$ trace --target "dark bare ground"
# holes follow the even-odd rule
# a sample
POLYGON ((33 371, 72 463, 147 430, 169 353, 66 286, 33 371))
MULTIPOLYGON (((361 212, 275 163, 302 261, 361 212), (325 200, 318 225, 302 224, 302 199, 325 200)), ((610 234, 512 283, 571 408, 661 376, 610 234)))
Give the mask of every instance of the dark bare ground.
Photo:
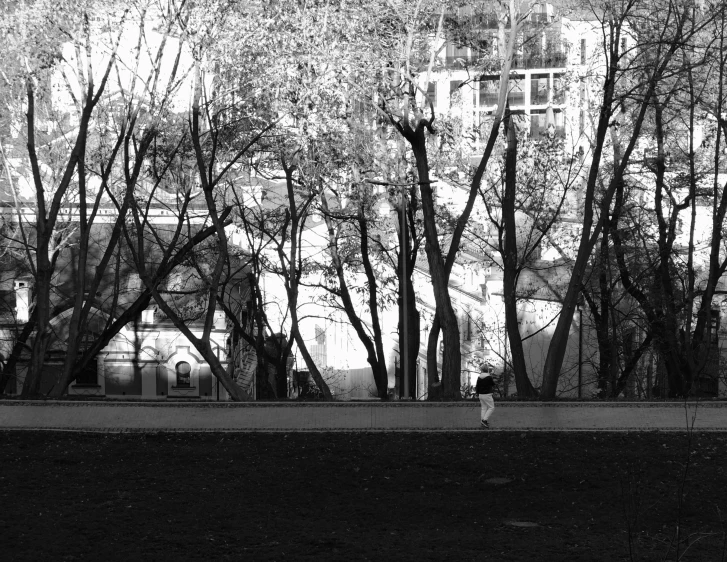
POLYGON ((498 433, 97 434, 39 432, 0 432, 0 559, 9 560, 499 560, 613 561, 618 560, 724 560, 727 522, 726 434, 709 433, 689 435, 676 433, 498 433), (680 516, 679 489, 688 459, 684 501, 680 516), (511 482, 497 485, 484 482, 492 477, 509 478, 511 482), (681 544, 676 549, 677 523, 681 544), (538 524, 516 527, 513 522, 538 524))

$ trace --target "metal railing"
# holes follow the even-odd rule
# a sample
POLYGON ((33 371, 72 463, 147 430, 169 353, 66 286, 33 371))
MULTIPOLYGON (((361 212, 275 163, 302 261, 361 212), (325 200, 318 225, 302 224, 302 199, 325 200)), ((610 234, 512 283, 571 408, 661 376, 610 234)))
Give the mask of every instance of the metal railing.
MULTIPOLYGON (((518 55, 514 57, 512 66, 513 70, 522 69, 542 69, 564 68, 567 64, 567 53, 559 52, 554 53, 529 54, 518 55)), ((486 68, 492 68, 499 67, 501 60, 496 58, 467 54, 469 55, 457 55, 445 56, 443 60, 446 68, 462 68, 476 66, 482 66, 486 68)))

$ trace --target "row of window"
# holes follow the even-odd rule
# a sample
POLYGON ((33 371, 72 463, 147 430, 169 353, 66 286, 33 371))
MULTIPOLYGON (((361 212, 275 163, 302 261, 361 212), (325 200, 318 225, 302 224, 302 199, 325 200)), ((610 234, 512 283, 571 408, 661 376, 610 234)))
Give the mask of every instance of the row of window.
MULTIPOLYGON (((563 75, 559 73, 535 73, 530 75, 529 82, 529 105, 561 105, 565 103, 565 81, 563 75)), ((496 75, 484 75, 473 84, 462 86, 463 80, 453 80, 449 82, 450 100, 461 98, 468 91, 472 93, 472 100, 475 107, 489 107, 497 105, 500 83, 500 78, 496 75)), ((508 81, 508 102, 511 107, 526 106, 526 95, 527 81, 525 75, 512 75, 508 81)), ((435 81, 428 84, 427 95, 433 105, 437 105, 437 90, 435 81)))
MULTIPOLYGON (((512 113, 514 120, 519 123, 518 127, 525 127, 529 131, 529 135, 532 140, 545 139, 548 128, 548 115, 546 109, 535 109, 526 114, 524 110, 514 110, 512 113)), ((492 115, 493 111, 480 111, 475 113, 475 120, 481 140, 486 140, 490 134, 492 115)), ((554 109, 553 114, 554 136, 558 138, 565 138, 565 113, 559 109, 554 109)))

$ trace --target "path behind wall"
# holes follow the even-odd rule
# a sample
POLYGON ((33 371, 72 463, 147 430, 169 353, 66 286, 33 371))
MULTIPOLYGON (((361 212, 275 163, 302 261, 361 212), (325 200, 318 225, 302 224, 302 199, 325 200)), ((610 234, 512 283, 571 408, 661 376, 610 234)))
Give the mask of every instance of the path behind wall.
MULTIPOLYGON (((449 403, 382 403, 375 402, 333 403, 270 402, 253 404, 188 402, 139 402, 23 401, 0 401, 0 430, 22 430, 145 431, 304 431, 344 430, 357 431, 437 431, 479 430, 479 403, 471 402, 449 403)), ((700 431, 727 431, 727 402, 691 402, 685 403, 499 403, 491 419, 492 430, 558 430, 581 431, 603 430, 634 431, 646 430, 685 431, 690 428, 700 431)))

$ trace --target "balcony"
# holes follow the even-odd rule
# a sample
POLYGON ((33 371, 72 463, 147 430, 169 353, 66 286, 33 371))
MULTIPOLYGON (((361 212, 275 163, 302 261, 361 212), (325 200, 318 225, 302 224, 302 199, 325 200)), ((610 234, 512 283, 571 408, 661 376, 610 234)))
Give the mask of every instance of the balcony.
MULTIPOLYGON (((516 55, 513 60, 513 70, 547 69, 564 68, 567 64, 567 54, 562 52, 548 53, 526 54, 516 55)), ((443 57, 444 64, 446 69, 469 68, 475 67, 488 69, 499 69, 501 63, 501 59, 488 56, 483 56, 475 54, 460 54, 443 57)))
POLYGON ((513 59, 513 69, 535 69, 544 68, 542 69, 562 68, 566 66, 567 62, 567 54, 563 52, 538 53, 518 55, 513 59))
MULTIPOLYGON (((466 27, 478 30, 494 30, 498 29, 500 16, 494 12, 480 13, 472 13, 470 11, 466 13, 449 12, 445 14, 445 25, 451 28, 462 28, 466 27)), ((539 12, 534 12, 529 15, 525 21, 525 25, 532 27, 559 24, 560 18, 551 13, 539 12)), ((435 14, 431 20, 432 27, 437 28, 439 14, 435 14)), ((521 18, 523 14, 517 13, 517 19, 521 18)))
POLYGON ((528 22, 535 25, 545 25, 553 23, 555 20, 555 16, 551 13, 539 12, 531 13, 528 19, 528 22))

